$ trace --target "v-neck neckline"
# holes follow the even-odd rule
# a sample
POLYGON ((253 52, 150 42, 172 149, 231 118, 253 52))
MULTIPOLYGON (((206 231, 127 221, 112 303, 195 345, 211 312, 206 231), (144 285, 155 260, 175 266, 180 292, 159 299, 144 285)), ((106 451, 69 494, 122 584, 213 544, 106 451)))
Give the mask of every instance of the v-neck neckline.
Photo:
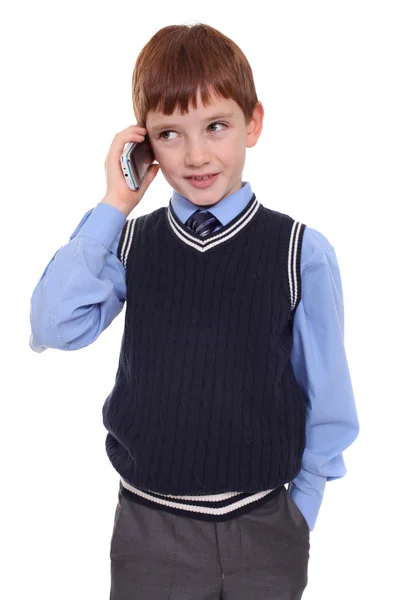
POLYGON ((171 199, 167 208, 167 217, 170 228, 173 234, 186 244, 203 253, 212 248, 223 243, 227 240, 238 234, 255 216, 260 206, 260 205, 254 193, 244 208, 235 218, 215 232, 204 237, 197 234, 179 220, 173 208, 171 199))

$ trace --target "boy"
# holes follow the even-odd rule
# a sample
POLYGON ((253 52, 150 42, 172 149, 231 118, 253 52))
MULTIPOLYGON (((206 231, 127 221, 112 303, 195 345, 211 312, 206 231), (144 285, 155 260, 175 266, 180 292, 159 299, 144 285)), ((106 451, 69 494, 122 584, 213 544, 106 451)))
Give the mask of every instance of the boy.
POLYGON ((358 435, 358 423, 344 346, 342 289, 334 249, 322 234, 259 202, 248 183, 242 181, 246 147, 253 147, 261 134, 264 110, 256 95, 251 68, 241 50, 228 38, 206 24, 191 26, 170 26, 159 30, 140 52, 133 75, 133 105, 138 124, 116 134, 106 159, 107 191, 102 201, 85 215, 67 244, 56 253, 34 291, 31 305, 32 349, 39 352, 49 347, 72 351, 92 343, 126 305, 125 325, 115 383, 103 406, 107 456, 121 477, 111 544, 111 600, 251 600, 299 600, 307 584, 310 532, 314 527, 327 480, 345 475, 342 452, 358 435), (118 161, 126 142, 141 142, 148 133, 156 159, 139 191, 128 189, 118 161), (174 191, 168 205, 138 218, 127 219, 160 169, 174 191))

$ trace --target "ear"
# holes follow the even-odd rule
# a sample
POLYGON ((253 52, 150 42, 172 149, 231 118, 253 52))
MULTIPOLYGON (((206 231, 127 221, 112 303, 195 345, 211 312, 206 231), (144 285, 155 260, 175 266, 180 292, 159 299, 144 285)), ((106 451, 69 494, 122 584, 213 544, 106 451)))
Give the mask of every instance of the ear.
POLYGON ((253 115, 247 127, 247 138, 246 147, 251 147, 255 146, 260 135, 262 130, 263 124, 264 111, 262 103, 258 102, 253 112, 253 115))

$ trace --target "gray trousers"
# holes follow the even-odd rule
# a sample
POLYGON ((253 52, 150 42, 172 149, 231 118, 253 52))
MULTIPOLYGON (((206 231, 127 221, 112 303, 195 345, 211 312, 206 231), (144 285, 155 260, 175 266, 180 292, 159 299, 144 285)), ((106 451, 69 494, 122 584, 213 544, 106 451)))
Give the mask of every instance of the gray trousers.
POLYGON ((308 580, 309 542, 310 532, 306 521, 285 487, 282 491, 249 513, 221 522, 203 521, 173 514, 136 503, 119 492, 110 547, 111 571, 111 585, 110 600, 300 600, 308 580))

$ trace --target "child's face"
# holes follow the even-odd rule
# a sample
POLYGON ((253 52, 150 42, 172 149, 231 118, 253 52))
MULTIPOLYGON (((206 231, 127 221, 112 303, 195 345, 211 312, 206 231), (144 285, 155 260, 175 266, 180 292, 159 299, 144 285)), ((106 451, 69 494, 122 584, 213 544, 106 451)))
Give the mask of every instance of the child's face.
POLYGON ((190 108, 189 113, 182 115, 176 111, 170 117, 159 112, 151 111, 147 114, 146 126, 156 159, 159 164, 164 176, 172 188, 198 206, 210 206, 241 188, 242 176, 247 148, 255 145, 262 129, 263 108, 260 102, 256 108, 250 122, 246 127, 244 112, 233 99, 221 99, 213 96, 214 105, 204 106, 198 92, 197 101, 197 109, 190 108), (186 177, 192 174, 212 174, 219 174, 210 186, 202 189, 194 187, 186 177))

